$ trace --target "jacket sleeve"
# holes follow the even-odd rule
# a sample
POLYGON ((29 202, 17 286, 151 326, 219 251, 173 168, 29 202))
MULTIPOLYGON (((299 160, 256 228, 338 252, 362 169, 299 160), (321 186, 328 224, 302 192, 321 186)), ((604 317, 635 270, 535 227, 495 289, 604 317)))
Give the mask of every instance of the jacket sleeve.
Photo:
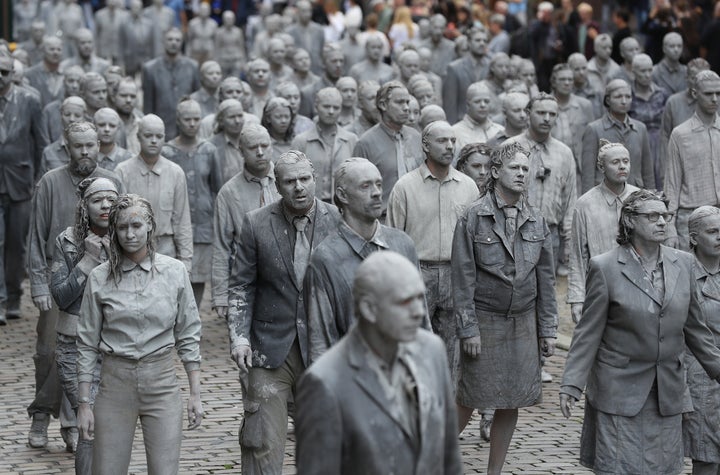
POLYGON ((589 124, 583 135, 582 140, 581 175, 581 180, 582 186, 581 195, 585 193, 595 186, 595 180, 598 148, 599 148, 597 131, 589 124))
POLYGON ((59 309, 65 311, 82 296, 87 278, 92 269, 98 265, 100 261, 87 253, 76 263, 78 252, 76 246, 65 248, 64 232, 56 237, 50 284, 51 293, 59 309))
POLYGON ((233 249, 233 231, 228 204, 223 194, 219 194, 216 200, 214 211, 214 218, 213 223, 214 227, 212 267, 211 275, 212 291, 212 303, 213 307, 224 307, 228 306, 228 279, 230 268, 230 261, 233 249))
POLYGON ((653 159, 650 153, 649 140, 647 130, 644 124, 641 124, 641 140, 642 154, 641 159, 643 187, 651 189, 655 187, 655 180, 653 159))
POLYGON ((602 340, 607 322, 607 315, 609 308, 609 290, 606 278, 601 268, 597 264, 596 259, 591 259, 587 280, 587 286, 582 318, 575 329, 566 362, 560 392, 575 395, 584 390, 590 371, 594 363, 599 346, 602 340))
POLYGON ((335 308, 331 295, 332 291, 332 286, 324 269, 324 264, 313 258, 306 272, 303 286, 304 300, 308 323, 308 344, 309 364, 315 361, 341 338, 340 337, 336 321, 337 313, 340 309, 335 308))
POLYGON ((451 259, 451 277, 453 284, 452 288, 454 304, 453 310, 455 315, 457 336, 462 339, 476 336, 480 334, 475 308, 474 298, 477 274, 474 251, 474 243, 471 228, 469 222, 469 211, 474 208, 469 208, 465 215, 459 219, 454 232, 451 259))
MULTIPOLYGON (((685 340, 688 347, 706 372, 709 377, 717 381, 720 377, 720 349, 717 348, 713 334, 706 324, 706 318, 703 314, 698 301, 698 293, 696 289, 697 281, 691 277, 691 288, 690 292, 691 296, 687 320, 684 328, 685 340)), ((692 264, 690 264, 688 273, 692 276, 692 264)))
POLYGON ((231 349, 241 345, 250 345, 250 332, 252 324, 257 276, 257 245, 254 233, 254 229, 247 214, 244 216, 240 237, 228 282, 228 324, 231 349))
POLYGON ((556 338, 558 322, 557 313, 557 306, 555 290, 555 280, 553 248, 552 237, 547 224, 543 221, 543 228, 545 237, 538 262, 536 266, 537 294, 536 312, 537 316, 537 334, 539 338, 556 338))
POLYGON ((46 254, 46 243, 49 233, 50 222, 48 214, 52 212, 52 205, 49 201, 49 193, 46 179, 40 181, 36 187, 32 199, 32 208, 30 218, 30 229, 28 240, 27 262, 32 298, 50 295, 49 284, 49 276, 47 264, 48 258, 46 254))
POLYGON ((585 280, 587 272, 587 264, 590 259, 586 234, 587 226, 584 213, 576 208, 573 213, 570 241, 569 266, 567 300, 567 304, 580 303, 584 302, 585 290, 585 280))
POLYGON ((296 398, 297 409, 296 414, 296 454, 297 472, 306 475, 317 475, 338 474, 342 473, 342 465, 343 423, 340 405, 336 397, 320 377, 312 372, 306 372, 299 380, 296 398))
POLYGON ((191 272, 193 251, 193 238, 188 194, 186 181, 184 173, 179 172, 175 178, 174 203, 172 217, 173 238, 176 250, 177 258, 185 265, 189 272, 191 272))

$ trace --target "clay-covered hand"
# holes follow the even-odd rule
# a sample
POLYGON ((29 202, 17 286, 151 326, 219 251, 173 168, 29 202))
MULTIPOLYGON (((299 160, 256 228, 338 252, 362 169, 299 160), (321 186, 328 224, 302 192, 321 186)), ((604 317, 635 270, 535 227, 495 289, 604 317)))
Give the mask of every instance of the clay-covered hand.
POLYGON ((475 358, 480 355, 481 347, 481 336, 475 336, 463 339, 462 340, 462 348, 465 353, 470 357, 475 358))
POLYGON ((202 403, 199 395, 190 395, 187 405, 187 411, 189 425, 187 429, 192 430, 200 426, 202 422, 204 413, 202 403))
POLYGON ((560 396, 560 408, 562 413, 565 418, 570 418, 576 402, 578 401, 573 397, 567 394, 561 393, 560 396))
POLYGON ((577 324, 582 316, 583 304, 581 303, 572 303, 571 306, 571 313, 572 319, 575 324, 577 324))
POLYGON ((553 355, 555 350, 555 338, 540 338, 539 340, 540 348, 542 355, 546 357, 549 357, 553 355))
POLYGON ((247 373, 252 366, 252 351, 250 345, 238 345, 232 349, 232 358, 236 363, 239 369, 243 372, 247 373))
POLYGON ((226 306, 215 306, 215 311, 218 316, 219 317, 224 319, 227 320, 228 312, 228 307, 226 306))
POLYGON ((93 233, 89 233, 87 237, 84 240, 85 253, 89 254, 99 260, 101 255, 101 251, 103 247, 102 240, 103 238, 93 233))
POLYGON ((77 426, 79 433, 79 437, 84 440, 92 440, 94 436, 94 416, 92 408, 89 404, 79 404, 77 412, 77 426))
POLYGON ((49 295, 43 295, 45 296, 33 297, 33 302, 36 307, 41 311, 49 311, 52 306, 52 297, 49 295))

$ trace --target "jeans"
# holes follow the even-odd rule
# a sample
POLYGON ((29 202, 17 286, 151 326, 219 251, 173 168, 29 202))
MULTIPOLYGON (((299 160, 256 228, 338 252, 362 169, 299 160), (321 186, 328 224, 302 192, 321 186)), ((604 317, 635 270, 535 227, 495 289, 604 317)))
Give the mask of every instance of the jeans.
POLYGON ((136 425, 139 416, 143 433, 149 474, 158 475, 174 475, 178 473, 182 435, 182 423, 183 411, 181 394, 176 375, 172 351, 168 349, 136 361, 106 354, 103 359, 100 382, 94 408, 95 428, 92 473, 99 475, 127 475, 136 425))
POLYGON ((426 299, 430 321, 433 333, 437 334, 445 343, 448 361, 453 387, 456 387, 458 376, 460 360, 460 347, 456 332, 456 323, 453 308, 453 304, 450 262, 434 262, 420 261, 420 267, 424 283, 426 287, 426 299))
MULTIPOLYGON (((65 395, 76 415, 78 406, 77 355, 78 355, 76 337, 58 333, 55 355, 59 380, 65 395)), ((75 458, 75 475, 90 475, 92 466, 93 442, 80 438, 78 442, 75 458)), ((94 405, 98 387, 102 359, 98 357, 98 363, 95 369, 93 381, 91 385, 90 404, 94 405)))
POLYGON ((242 475, 273 475, 281 473, 288 425, 288 400, 294 394, 296 382, 304 370, 304 366, 297 339, 296 338, 285 361, 279 368, 269 369, 256 367, 250 368, 247 389, 244 395, 244 416, 239 436, 241 449, 242 475))

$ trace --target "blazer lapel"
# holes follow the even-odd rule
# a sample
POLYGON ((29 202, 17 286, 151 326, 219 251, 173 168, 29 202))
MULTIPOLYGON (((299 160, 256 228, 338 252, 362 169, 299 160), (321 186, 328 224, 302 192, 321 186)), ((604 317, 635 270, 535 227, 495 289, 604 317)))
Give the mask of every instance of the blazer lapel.
POLYGON ((618 262, 624 264, 622 272, 625 277, 658 304, 662 306, 663 303, 658 295, 645 275, 645 273, 634 257, 630 255, 630 250, 625 247, 621 247, 618 256, 618 262))
POLYGON ((665 308, 671 301, 677 286, 680 270, 677 264, 677 257, 674 253, 661 248, 663 263, 665 293, 663 303, 663 308, 665 308))
POLYGON ((290 244, 290 238, 288 234, 288 228, 285 222, 285 218, 281 209, 282 203, 281 199, 270 205, 274 207, 272 214, 271 226, 280 255, 286 267, 287 271, 296 287, 300 289, 300 287, 296 277, 292 260, 294 250, 292 248, 290 244))
POLYGON ((370 368, 365 360, 364 351, 362 347, 363 343, 359 339, 357 326, 352 331, 351 339, 349 341, 348 357, 350 366, 355 370, 354 379, 356 383, 379 408, 383 412, 400 427, 404 434, 410 439, 412 439, 412 435, 408 433, 401 420, 389 410, 390 404, 384 394, 384 390, 378 381, 378 377, 370 368))
MULTIPOLYGON (((421 378, 414 359, 410 353, 414 353, 412 349, 408 348, 408 353, 402 358, 402 362, 406 364, 415 383, 418 409, 418 445, 415 449, 421 449, 425 439, 425 435, 429 429, 427 426, 430 418, 430 410, 432 402, 428 389, 423 382, 426 378, 421 378)), ((419 359, 422 355, 417 355, 419 359)))

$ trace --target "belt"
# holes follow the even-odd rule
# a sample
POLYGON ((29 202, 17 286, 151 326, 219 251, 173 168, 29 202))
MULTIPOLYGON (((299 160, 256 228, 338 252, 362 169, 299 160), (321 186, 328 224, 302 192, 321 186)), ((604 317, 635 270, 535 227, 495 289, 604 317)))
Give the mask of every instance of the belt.
POLYGON ((450 265, 451 261, 447 260, 448 261, 434 261, 420 260, 419 262, 420 266, 425 267, 441 267, 445 266, 450 265))

